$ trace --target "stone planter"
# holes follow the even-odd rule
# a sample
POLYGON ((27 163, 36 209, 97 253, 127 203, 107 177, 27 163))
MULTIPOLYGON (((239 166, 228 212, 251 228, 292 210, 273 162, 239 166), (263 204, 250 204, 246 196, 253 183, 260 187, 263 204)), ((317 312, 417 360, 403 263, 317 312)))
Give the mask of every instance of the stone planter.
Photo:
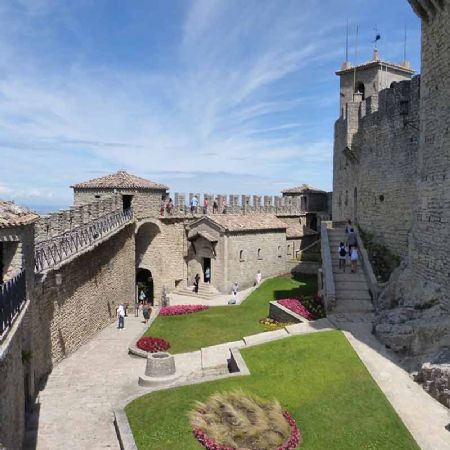
POLYGON ((158 352, 156 353, 148 353, 147 358, 146 370, 144 376, 139 377, 139 385, 144 386, 155 386, 173 383, 177 379, 181 376, 176 373, 175 361, 174 356, 166 352, 158 352))

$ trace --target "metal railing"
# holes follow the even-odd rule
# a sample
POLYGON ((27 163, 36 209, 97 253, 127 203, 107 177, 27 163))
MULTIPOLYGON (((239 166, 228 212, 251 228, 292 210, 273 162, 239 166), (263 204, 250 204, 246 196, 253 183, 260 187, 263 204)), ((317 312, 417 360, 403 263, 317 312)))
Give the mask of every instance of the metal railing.
POLYGON ((18 315, 22 307, 26 300, 26 284, 25 271, 22 271, 11 279, 0 285, 0 337, 2 337, 11 327, 14 320, 18 315))
POLYGON ((336 301, 335 284, 334 280, 331 254, 328 233, 328 225, 330 222, 323 221, 321 224, 321 245, 322 267, 322 271, 323 291, 325 307, 326 311, 329 312, 335 307, 336 301))
POLYGON ((118 210, 107 214, 81 226, 77 227, 62 234, 55 236, 50 239, 36 243, 35 252, 35 272, 38 273, 55 266, 88 247, 124 224, 132 220, 133 216, 133 212, 131 208, 126 210, 118 210))

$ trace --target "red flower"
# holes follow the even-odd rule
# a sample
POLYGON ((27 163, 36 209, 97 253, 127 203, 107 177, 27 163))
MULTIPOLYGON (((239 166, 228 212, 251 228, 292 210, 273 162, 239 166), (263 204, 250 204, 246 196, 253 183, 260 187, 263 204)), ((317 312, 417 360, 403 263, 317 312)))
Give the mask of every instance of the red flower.
POLYGON ((140 349, 148 352, 153 353, 164 351, 167 351, 170 347, 170 343, 161 338, 153 337, 142 337, 137 341, 136 346, 140 349))
POLYGON ((164 316, 180 315, 185 314, 189 314, 205 310, 207 310, 209 307, 205 305, 176 305, 172 306, 165 306, 161 308, 159 315, 164 316))

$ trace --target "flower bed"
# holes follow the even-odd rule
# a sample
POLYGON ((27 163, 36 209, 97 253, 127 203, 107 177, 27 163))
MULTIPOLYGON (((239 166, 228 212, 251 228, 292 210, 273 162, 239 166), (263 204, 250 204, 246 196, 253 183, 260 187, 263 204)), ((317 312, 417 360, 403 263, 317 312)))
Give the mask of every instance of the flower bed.
POLYGON ((164 316, 169 316, 178 315, 189 314, 206 310, 210 307, 203 305, 175 305, 173 306, 165 306, 161 308, 159 315, 164 316))
POLYGON ((271 331, 284 328, 285 327, 294 324, 294 322, 281 322, 276 320, 269 317, 265 317, 265 318, 259 320, 259 324, 260 323, 266 327, 269 331, 271 331))
POLYGON ((304 305, 300 299, 291 298, 289 299, 283 299, 276 301, 281 305, 285 307, 308 320, 316 320, 316 315, 309 311, 307 307, 304 305))
POLYGON ((165 340, 161 338, 153 337, 142 337, 137 341, 136 346, 140 349, 148 352, 153 353, 164 351, 167 351, 170 347, 170 343, 165 340))
MULTIPOLYGON (((301 442, 301 436, 300 431, 295 421, 287 411, 283 411, 283 415, 290 427, 291 433, 288 439, 280 446, 275 450, 293 450, 297 448, 301 442)), ((240 450, 235 448, 222 445, 216 442, 212 439, 207 436, 204 432, 199 429, 194 429, 193 433, 198 442, 202 445, 208 450, 240 450)))

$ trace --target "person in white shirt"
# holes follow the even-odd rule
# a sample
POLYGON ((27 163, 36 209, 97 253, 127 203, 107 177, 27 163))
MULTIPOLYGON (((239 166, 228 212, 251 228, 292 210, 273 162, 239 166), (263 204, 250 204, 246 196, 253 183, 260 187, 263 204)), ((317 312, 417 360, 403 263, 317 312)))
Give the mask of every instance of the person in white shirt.
POLYGON ((124 327, 125 309, 123 304, 122 303, 118 306, 117 310, 118 322, 118 327, 119 329, 123 329, 124 327))
POLYGON ((356 245, 352 247, 350 255, 351 263, 351 272, 355 273, 357 270, 357 265, 359 257, 359 252, 357 247, 356 245))
POLYGON ((262 274, 260 270, 259 269, 256 275, 255 282, 256 285, 259 285, 261 282, 262 278, 262 274))

